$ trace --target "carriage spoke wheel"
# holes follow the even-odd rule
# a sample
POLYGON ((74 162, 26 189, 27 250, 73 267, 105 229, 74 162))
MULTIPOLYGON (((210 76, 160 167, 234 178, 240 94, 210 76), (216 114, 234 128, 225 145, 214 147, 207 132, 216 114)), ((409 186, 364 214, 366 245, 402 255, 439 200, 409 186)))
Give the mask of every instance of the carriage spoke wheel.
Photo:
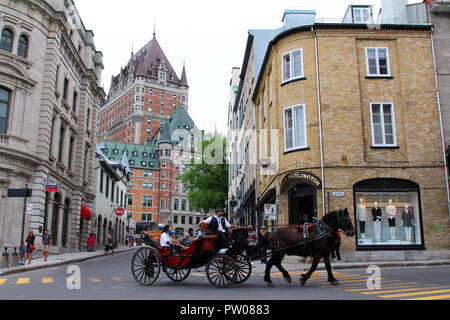
POLYGON ((146 286, 150 286, 156 281, 159 276, 161 267, 161 261, 159 253, 157 250, 151 247, 143 247, 138 249, 133 256, 131 263, 131 271, 134 278, 140 285, 146 286))
POLYGON ((235 283, 242 283, 244 282, 250 277, 252 270, 251 260, 242 254, 240 254, 233 260, 236 264, 237 269, 236 271, 237 275, 236 278, 235 283))
POLYGON ((169 266, 166 266, 164 271, 169 278, 170 279, 176 282, 180 282, 184 280, 189 276, 191 269, 179 269, 173 268, 169 266))
POLYGON ((216 254, 208 263, 205 270, 208 279, 210 283, 219 288, 225 288, 229 286, 236 281, 237 273, 237 267, 235 263, 231 257, 227 255, 223 254, 216 254))

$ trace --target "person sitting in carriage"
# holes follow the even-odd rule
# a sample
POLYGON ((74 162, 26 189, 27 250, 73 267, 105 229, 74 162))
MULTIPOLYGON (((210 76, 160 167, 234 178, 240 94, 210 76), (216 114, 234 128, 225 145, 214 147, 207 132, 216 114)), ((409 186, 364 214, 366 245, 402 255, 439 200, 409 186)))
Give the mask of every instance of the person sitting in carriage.
POLYGON ((171 233, 175 234, 174 232, 170 231, 170 225, 165 225, 162 229, 162 233, 160 239, 160 246, 168 250, 172 256, 175 253, 176 249, 173 238, 171 235, 171 233))
POLYGON ((205 224, 210 226, 208 234, 211 235, 218 235, 220 240, 219 249, 229 248, 229 229, 233 227, 227 220, 225 217, 223 217, 224 212, 222 208, 217 208, 215 211, 215 216, 212 216, 199 223, 200 228, 204 223, 205 224))

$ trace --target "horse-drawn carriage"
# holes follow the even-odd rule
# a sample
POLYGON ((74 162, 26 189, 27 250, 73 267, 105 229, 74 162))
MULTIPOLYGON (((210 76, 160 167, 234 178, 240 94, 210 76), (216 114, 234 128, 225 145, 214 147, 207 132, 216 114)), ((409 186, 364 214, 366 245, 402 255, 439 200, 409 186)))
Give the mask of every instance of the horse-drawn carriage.
POLYGON ((217 235, 205 235, 199 238, 195 238, 189 247, 180 249, 179 254, 175 254, 160 246, 159 239, 161 231, 144 232, 143 238, 144 246, 137 250, 133 256, 131 263, 131 271, 134 278, 139 284, 146 286, 152 285, 158 278, 162 270, 170 279, 176 282, 180 282, 186 279, 189 275, 192 269, 205 268, 207 278, 211 284, 217 287, 222 288, 228 287, 233 284, 243 283, 250 277, 252 269, 251 262, 244 252, 247 247, 247 241, 248 231, 245 229, 234 229, 231 233, 231 247, 224 253, 219 253, 226 250, 219 250, 219 239, 217 235))

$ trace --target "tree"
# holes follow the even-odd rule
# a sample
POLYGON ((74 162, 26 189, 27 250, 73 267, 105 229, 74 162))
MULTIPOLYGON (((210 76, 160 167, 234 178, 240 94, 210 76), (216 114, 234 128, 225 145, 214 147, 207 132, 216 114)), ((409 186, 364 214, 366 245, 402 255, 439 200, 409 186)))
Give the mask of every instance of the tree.
POLYGON ((210 209, 224 207, 228 196, 228 165, 225 160, 226 138, 216 134, 211 140, 204 140, 199 143, 202 148, 196 148, 196 156, 187 164, 185 173, 180 176, 180 179, 186 188, 191 210, 196 210, 204 213, 208 213, 210 209))

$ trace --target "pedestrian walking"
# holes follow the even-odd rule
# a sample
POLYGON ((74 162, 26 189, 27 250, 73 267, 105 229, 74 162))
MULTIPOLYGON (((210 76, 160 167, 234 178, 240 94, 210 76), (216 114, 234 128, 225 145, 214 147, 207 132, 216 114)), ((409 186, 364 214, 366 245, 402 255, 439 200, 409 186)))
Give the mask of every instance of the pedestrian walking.
POLYGON ((44 254, 44 261, 47 262, 49 249, 51 248, 52 241, 51 236, 48 229, 45 229, 43 236, 42 243, 43 243, 42 252, 43 256, 44 254))
POLYGON ((34 244, 35 238, 34 234, 32 230, 29 230, 29 232, 28 236, 26 240, 27 243, 26 248, 26 254, 28 261, 28 265, 31 264, 31 257, 34 250, 36 250, 36 248, 34 244))
POLYGON ((108 253, 110 250, 112 254, 114 253, 113 250, 113 245, 111 235, 108 235, 107 238, 105 248, 105 253, 108 253))

